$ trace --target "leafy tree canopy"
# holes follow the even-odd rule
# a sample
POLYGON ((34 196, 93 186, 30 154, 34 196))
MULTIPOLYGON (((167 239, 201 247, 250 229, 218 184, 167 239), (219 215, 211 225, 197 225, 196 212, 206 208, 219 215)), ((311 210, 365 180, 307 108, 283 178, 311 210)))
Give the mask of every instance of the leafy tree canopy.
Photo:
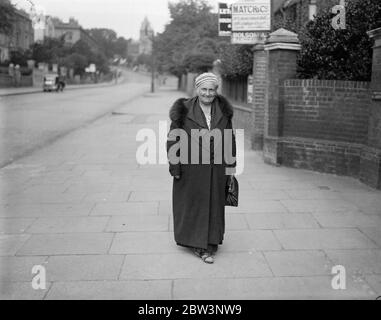
POLYGON ((94 28, 87 30, 89 34, 95 39, 105 54, 108 59, 113 58, 114 55, 119 55, 124 57, 126 54, 127 45, 128 41, 123 37, 118 37, 116 32, 113 30, 105 28, 94 28))
POLYGON ((253 53, 251 45, 233 45, 228 43, 221 47, 220 51, 221 61, 221 73, 225 76, 231 78, 242 76, 246 76, 252 74, 253 70, 253 53))
POLYGON ((154 43, 154 50, 160 69, 170 72, 177 76, 187 72, 197 72, 205 69, 205 67, 212 67, 213 60, 217 58, 218 48, 218 28, 217 15, 210 12, 211 8, 205 1, 199 0, 183 0, 176 3, 169 3, 169 7, 171 22, 166 25, 164 32, 157 36, 154 43))
POLYGON ((32 57, 36 62, 55 63, 75 69, 75 74, 80 74, 84 73, 86 67, 91 63, 95 63, 99 71, 106 73, 109 71, 107 57, 101 52, 93 52, 89 46, 84 40, 80 40, 70 47, 66 45, 64 39, 45 38, 43 42, 34 43, 31 48, 32 57))
POLYGON ((83 55, 78 53, 73 53, 63 59, 62 64, 74 70, 74 74, 82 75, 85 72, 85 68, 88 66, 89 62, 86 56, 83 55))
POLYGON ((346 11, 346 28, 336 30, 332 27, 331 22, 334 16, 329 9, 323 10, 314 20, 309 22, 299 35, 302 46, 300 57, 298 61, 298 74, 300 78, 336 79, 341 80, 346 80, 369 81, 371 77, 372 53, 373 42, 368 36, 366 32, 376 28, 381 27, 381 4, 380 0, 347 0, 346 11))
POLYGON ((11 4, 9 0, 0 0, 0 33, 2 33, 8 35, 12 32, 12 22, 14 18, 15 10, 14 6, 11 4))
POLYGON ((31 47, 32 54, 32 58, 37 62, 56 63, 58 59, 67 56, 69 53, 70 48, 65 45, 63 38, 58 39, 54 38, 45 38, 43 42, 38 42, 34 43, 31 47))

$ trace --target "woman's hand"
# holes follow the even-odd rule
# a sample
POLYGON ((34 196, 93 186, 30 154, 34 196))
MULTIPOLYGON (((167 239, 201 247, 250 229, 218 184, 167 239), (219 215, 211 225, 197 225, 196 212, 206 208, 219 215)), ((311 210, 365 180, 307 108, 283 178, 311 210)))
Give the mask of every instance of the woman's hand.
POLYGON ((173 177, 177 180, 181 179, 180 178, 180 175, 176 175, 173 177))

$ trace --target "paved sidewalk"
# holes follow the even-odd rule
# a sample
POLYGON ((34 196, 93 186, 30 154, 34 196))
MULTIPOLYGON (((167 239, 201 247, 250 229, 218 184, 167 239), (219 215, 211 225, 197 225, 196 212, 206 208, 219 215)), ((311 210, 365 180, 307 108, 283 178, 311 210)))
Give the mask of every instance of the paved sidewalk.
POLYGON ((353 179, 263 164, 260 153, 245 150, 245 167, 243 175, 238 176, 240 187, 240 207, 227 209, 225 240, 213 265, 206 264, 183 248, 176 246, 173 240, 171 212, 171 193, 172 181, 166 165, 140 165, 136 163, 136 148, 143 143, 135 141, 138 129, 152 128, 158 137, 159 120, 166 120, 171 102, 183 95, 172 88, 163 88, 154 94, 146 94, 89 126, 73 132, 51 145, 0 170, 0 185, 3 195, 0 206, 1 299, 350 299, 374 299, 381 294, 381 192, 373 190, 353 179), (42 265, 46 267, 47 285, 46 290, 34 290, 31 285, 33 265, 42 265), (332 278, 331 269, 333 265, 343 265, 346 269, 346 290, 333 290, 331 284, 332 278))

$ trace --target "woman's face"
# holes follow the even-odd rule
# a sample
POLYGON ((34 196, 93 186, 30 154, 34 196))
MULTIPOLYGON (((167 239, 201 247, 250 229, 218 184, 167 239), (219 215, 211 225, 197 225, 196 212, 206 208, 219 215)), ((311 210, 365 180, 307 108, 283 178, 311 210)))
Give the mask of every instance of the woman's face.
POLYGON ((197 94, 202 104, 203 103, 205 105, 210 105, 213 101, 217 93, 217 87, 215 84, 215 83, 207 81, 200 85, 201 86, 197 88, 197 94))

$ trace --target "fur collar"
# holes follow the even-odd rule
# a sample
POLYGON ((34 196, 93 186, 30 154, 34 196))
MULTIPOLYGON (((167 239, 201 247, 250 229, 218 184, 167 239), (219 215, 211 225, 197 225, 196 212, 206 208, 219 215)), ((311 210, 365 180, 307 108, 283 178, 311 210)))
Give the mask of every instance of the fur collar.
MULTIPOLYGON (((176 100, 170 110, 169 114, 170 120, 176 123, 180 126, 182 126, 186 117, 188 113, 189 107, 196 98, 195 97, 190 99, 182 98, 176 100)), ((221 95, 217 95, 215 99, 218 99, 219 104, 222 114, 230 120, 233 116, 234 110, 232 106, 226 98, 221 95)))

